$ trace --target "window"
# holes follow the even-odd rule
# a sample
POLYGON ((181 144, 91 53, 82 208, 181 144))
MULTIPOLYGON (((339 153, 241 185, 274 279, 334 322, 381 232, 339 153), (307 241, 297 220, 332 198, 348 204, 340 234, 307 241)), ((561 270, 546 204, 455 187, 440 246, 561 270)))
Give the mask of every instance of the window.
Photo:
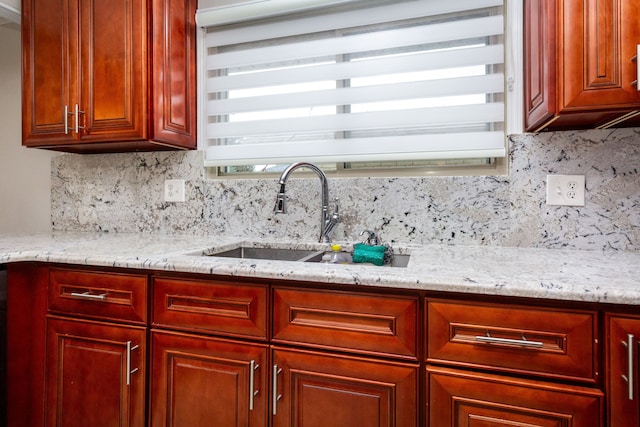
POLYGON ((208 27, 204 38, 206 49, 205 117, 206 165, 218 167, 225 173, 278 171, 287 163, 302 160, 315 162, 329 170, 450 165, 484 165, 506 155, 503 0, 422 0, 410 2, 353 1, 333 7, 282 16, 208 27))

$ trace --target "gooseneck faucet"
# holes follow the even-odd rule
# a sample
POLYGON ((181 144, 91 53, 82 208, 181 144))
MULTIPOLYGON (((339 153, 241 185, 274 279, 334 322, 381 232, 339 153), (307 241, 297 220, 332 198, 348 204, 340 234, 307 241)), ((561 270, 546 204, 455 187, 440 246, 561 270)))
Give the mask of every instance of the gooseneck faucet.
POLYGON ((276 200, 274 211, 276 213, 286 213, 286 199, 287 199, 285 186, 288 179, 292 172, 299 168, 307 168, 313 171, 320 178, 322 190, 322 205, 320 231, 320 236, 319 241, 322 243, 330 243, 332 234, 340 220, 338 209, 338 199, 336 199, 336 205, 335 210, 331 216, 329 216, 329 198, 328 181, 323 171, 314 164, 306 162, 298 162, 288 166, 282 173, 279 180, 280 188, 276 200))

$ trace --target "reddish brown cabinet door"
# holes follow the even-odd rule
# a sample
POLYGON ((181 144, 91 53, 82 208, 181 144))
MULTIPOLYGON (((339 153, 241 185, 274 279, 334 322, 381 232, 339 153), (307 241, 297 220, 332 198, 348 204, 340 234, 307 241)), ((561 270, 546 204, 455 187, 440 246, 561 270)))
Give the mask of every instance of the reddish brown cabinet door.
POLYGON ((561 6, 558 39, 559 43, 558 50, 562 58, 562 66, 559 70, 559 106, 563 111, 578 111, 583 109, 640 107, 640 94, 636 82, 638 74, 635 58, 640 40, 640 3, 636 0, 566 0, 557 3, 561 6))
POLYGON ((640 346, 637 342, 640 338, 640 316, 623 316, 607 315, 608 338, 606 342, 607 350, 608 377, 607 381, 608 427, 635 427, 640 426, 640 389, 638 385, 640 378, 638 371, 640 367, 640 346))
POLYGON ((183 148, 195 148, 195 0, 156 0, 152 2, 143 0, 25 0, 23 7, 23 145, 74 152, 101 152, 164 149, 168 146, 183 148))
POLYGON ((529 130, 536 130, 538 126, 545 124, 556 112, 556 48, 555 44, 556 36, 556 15, 555 0, 529 0, 524 3, 524 54, 525 64, 524 94, 525 110, 525 128, 529 130))
POLYGON ((272 354, 272 391, 271 410, 273 427, 291 427, 295 426, 314 427, 393 427, 418 427, 418 364, 400 363, 365 358, 333 355, 319 352, 275 348, 272 354))
MULTIPOLYGON (((69 56, 70 40, 68 36, 73 25, 69 20, 68 4, 66 0, 53 0, 47 1, 25 0, 22 5, 23 20, 22 27, 23 67, 23 97, 22 101, 23 117, 23 140, 25 145, 38 145, 48 141, 52 143, 67 143, 73 141, 73 135, 65 131, 65 105, 69 109, 71 93, 70 80, 77 65, 71 63, 74 58, 69 56)), ((72 41, 77 44, 77 37, 72 41)))
POLYGON ((51 317, 47 321, 47 347, 45 425, 49 427, 74 427, 81 426, 104 427, 145 427, 145 376, 146 328, 121 326, 84 320, 83 321, 51 317))
POLYGON ((476 373, 444 368, 429 367, 427 373, 427 395, 428 427, 496 427, 500 426, 575 427, 602 427, 603 397, 599 390, 582 387, 555 384, 539 381, 502 377, 497 375, 476 373))
POLYGON ((151 91, 149 105, 151 122, 148 136, 150 140, 173 147, 188 149, 195 149, 197 120, 196 46, 195 15, 198 0, 151 0, 153 16, 152 23, 150 79, 151 91))
POLYGON ((640 93, 638 89, 638 62, 636 57, 640 43, 640 2, 633 0, 533 0, 525 2, 524 32, 525 130, 590 128, 623 124, 640 110, 640 93))
MULTIPOLYGON (((79 34, 69 34, 78 39, 79 67, 71 71, 78 74, 70 77, 79 81, 79 93, 72 97, 69 107, 75 113, 70 117, 74 135, 83 142, 96 141, 141 140, 146 138, 147 88, 145 74, 147 45, 146 38, 146 2, 142 0, 80 0, 78 8, 79 34), (79 126, 76 133, 76 113, 79 126), (78 109, 85 113, 75 112, 77 102, 78 109)), ((69 49, 75 54, 75 49, 69 49)))
POLYGON ((152 335, 152 353, 150 387, 151 427, 187 427, 223 426, 227 427, 240 426, 261 427, 267 425, 268 376, 267 346, 262 344, 254 344, 200 336, 153 330, 152 335))

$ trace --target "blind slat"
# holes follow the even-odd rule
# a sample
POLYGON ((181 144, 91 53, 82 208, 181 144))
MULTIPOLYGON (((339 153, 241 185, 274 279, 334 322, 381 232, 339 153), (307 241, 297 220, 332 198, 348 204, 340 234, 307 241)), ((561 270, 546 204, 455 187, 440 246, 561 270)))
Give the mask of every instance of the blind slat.
POLYGON ((352 88, 344 88, 277 95, 270 95, 232 99, 223 99, 211 101, 207 108, 209 115, 213 115, 283 109, 300 108, 311 106, 334 106, 402 100, 423 99, 468 95, 502 93, 504 88, 504 76, 500 74, 486 75, 405 83, 389 84, 352 88))
POLYGON ((213 0, 199 0, 196 16, 196 24, 203 27, 218 25, 224 25, 237 22, 241 22, 253 19, 259 19, 322 8, 347 3, 352 3, 356 0, 272 0, 253 2, 248 2, 244 1, 231 4, 218 6, 213 0))
POLYGON ((308 58, 331 57, 338 55, 397 48, 419 44, 425 44, 443 42, 453 40, 492 36, 503 34, 504 24, 502 15, 482 18, 394 30, 302 42, 223 53, 211 54, 208 58, 208 69, 220 69, 292 61, 308 58))
MULTIPOLYGON (((410 5, 403 7, 395 1, 388 5, 369 7, 364 11, 359 9, 334 13, 324 13, 309 17, 299 17, 295 19, 265 23, 256 23, 251 25, 252 31, 247 31, 245 26, 224 26, 225 21, 218 24, 197 22, 201 27, 208 27, 210 36, 206 42, 206 47, 224 46, 239 43, 244 43, 320 32, 352 27, 366 26, 421 17, 457 13, 477 9, 502 6, 504 0, 457 0, 453 1, 424 0, 420 1, 412 1, 410 5)), ((200 6, 195 18, 204 13, 221 15, 221 11, 214 9, 206 10, 200 6)), ((245 12, 245 20, 259 19, 266 16, 252 17, 250 13, 245 12)), ((242 6, 238 4, 236 10, 242 11, 242 6)), ((276 4, 272 0, 264 4, 276 4)))
POLYGON ((504 51, 502 44, 456 50, 432 52, 396 57, 384 57, 354 62, 340 62, 310 67, 301 67, 296 69, 276 70, 257 73, 220 76, 212 76, 207 81, 207 89, 209 93, 250 88, 331 80, 337 80, 407 72, 435 70, 445 68, 467 67, 477 65, 490 65, 503 63, 504 51))
POLYGON ((207 133, 221 139, 226 138, 256 135, 282 134, 286 132, 296 134, 305 132, 310 133, 338 131, 360 131, 408 127, 424 127, 440 125, 460 125, 484 122, 489 123, 500 122, 504 120, 504 104, 499 103, 444 107, 423 108, 410 110, 390 111, 383 111, 325 116, 305 117, 237 122, 214 123, 207 126, 207 133))
POLYGON ((312 162, 344 162, 346 157, 351 161, 392 161, 434 159, 498 157, 505 157, 504 132, 479 132, 477 133, 451 134, 435 134, 428 137, 420 136, 381 137, 372 142, 369 138, 343 140, 320 140, 289 143, 219 146, 212 146, 207 149, 206 166, 227 166, 251 164, 277 164, 294 162, 303 159, 312 162))

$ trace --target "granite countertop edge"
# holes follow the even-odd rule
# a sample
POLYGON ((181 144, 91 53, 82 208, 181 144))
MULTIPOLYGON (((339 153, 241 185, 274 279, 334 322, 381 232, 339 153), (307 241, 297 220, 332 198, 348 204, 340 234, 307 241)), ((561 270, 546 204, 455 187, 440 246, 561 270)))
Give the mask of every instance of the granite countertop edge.
MULTIPOLYGON (((216 237, 154 234, 148 233, 103 233, 57 232, 31 235, 0 235, 0 264, 28 261, 45 262, 92 266, 206 274, 226 276, 352 285, 518 297, 631 305, 640 305, 640 252, 606 251, 592 251, 511 247, 394 244, 395 252, 412 254, 407 268, 379 267, 359 264, 345 265, 223 258, 219 258, 199 255, 243 244, 274 244, 275 239, 250 239, 239 237, 216 237)), ((278 239, 277 245, 293 246, 317 249, 319 244, 312 242, 287 241, 278 239)), ((352 243, 343 242, 347 247, 352 243)))

